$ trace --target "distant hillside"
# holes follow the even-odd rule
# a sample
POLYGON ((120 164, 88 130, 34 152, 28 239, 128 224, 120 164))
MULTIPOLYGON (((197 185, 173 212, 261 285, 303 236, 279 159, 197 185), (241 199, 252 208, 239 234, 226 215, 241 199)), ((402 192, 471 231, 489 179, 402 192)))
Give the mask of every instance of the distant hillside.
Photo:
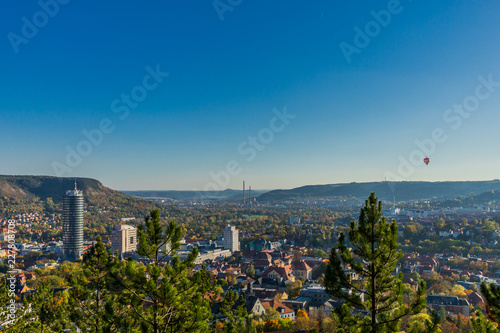
MULTIPOLYGON (((23 203, 46 202, 48 198, 52 198, 55 205, 59 206, 66 191, 74 188, 75 178, 62 178, 47 176, 12 176, 0 175, 0 199, 6 202, 4 206, 14 207, 14 202, 19 207, 37 207, 35 206, 29 206, 23 203)), ((122 209, 124 213, 137 214, 144 217, 144 213, 157 206, 153 203, 144 199, 135 198, 115 190, 105 187, 102 183, 97 180, 88 178, 76 178, 77 185, 78 189, 83 191, 87 205, 108 209, 113 206, 122 209)))
MULTIPOLYGON (((0 196, 15 197, 15 198, 26 199, 38 197, 40 200, 45 200, 50 196, 55 203, 62 202, 62 198, 66 191, 74 188, 75 178, 61 178, 46 176, 10 176, 0 175, 0 196)), ((84 191, 86 196, 90 197, 97 196, 102 196, 116 192, 119 193, 103 186, 100 182, 94 179, 84 178, 76 178, 78 189, 84 191)))
MULTIPOLYGON (((122 191, 124 193, 131 196, 143 198, 158 198, 171 199, 181 201, 199 201, 200 199, 209 200, 239 201, 242 201, 242 190, 227 189, 222 191, 184 191, 180 190, 176 191, 172 190, 164 190, 122 191)), ((267 191, 256 191, 252 190, 252 196, 254 199, 267 191)), ((248 198, 248 189, 246 194, 248 198)))
POLYGON ((371 192, 375 192, 379 199, 392 200, 394 195, 398 201, 402 201, 428 199, 446 199, 461 196, 474 195, 493 190, 500 190, 500 180, 494 180, 492 181, 472 181, 422 182, 381 182, 353 183, 322 185, 312 185, 300 187, 288 190, 276 190, 265 193, 258 197, 258 202, 275 201, 279 201, 292 199, 326 197, 345 197, 366 198, 371 192))
POLYGON ((488 191, 477 195, 461 196, 451 199, 447 199, 443 201, 435 202, 432 204, 443 207, 471 207, 475 205, 489 205, 495 203, 500 207, 500 191, 496 190, 491 190, 493 191, 488 191))

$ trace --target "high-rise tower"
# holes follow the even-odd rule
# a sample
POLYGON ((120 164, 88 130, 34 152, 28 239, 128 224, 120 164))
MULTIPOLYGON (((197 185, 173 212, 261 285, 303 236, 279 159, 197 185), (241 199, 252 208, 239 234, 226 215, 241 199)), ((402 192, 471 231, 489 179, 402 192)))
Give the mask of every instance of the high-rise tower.
POLYGON ((239 234, 239 233, 235 226, 231 226, 229 223, 225 228, 224 233, 224 247, 225 249, 229 249, 231 252, 240 251, 239 234))
POLYGON ((245 191, 246 191, 245 185, 245 181, 243 181, 243 205, 247 204, 246 203, 245 191))
POLYGON ((137 241, 136 228, 128 225, 117 225, 112 232, 112 242, 111 253, 114 254, 118 251, 120 256, 124 253, 135 251, 137 246, 137 241))
POLYGON ((75 261, 79 259, 83 256, 83 209, 84 199, 83 192, 78 190, 75 182, 75 186, 74 190, 69 190, 63 198, 63 253, 66 260, 75 261))

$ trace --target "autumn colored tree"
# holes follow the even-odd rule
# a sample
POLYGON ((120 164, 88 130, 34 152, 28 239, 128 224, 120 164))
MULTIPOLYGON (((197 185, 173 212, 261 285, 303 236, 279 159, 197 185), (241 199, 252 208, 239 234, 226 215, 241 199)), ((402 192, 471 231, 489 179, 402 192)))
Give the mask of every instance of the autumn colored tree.
POLYGON ((439 324, 440 320, 439 315, 434 310, 430 315, 424 312, 419 313, 414 315, 410 317, 408 321, 409 327, 407 330, 408 333, 419 333, 423 332, 428 333, 440 333, 442 332, 439 324))
POLYGON ((42 284, 37 287, 36 291, 27 297, 23 303, 25 305, 16 312, 16 321, 8 328, 8 332, 13 333, 23 332, 42 333, 52 333, 61 332, 67 329, 72 329, 73 325, 69 322, 68 309, 68 303, 69 295, 65 290, 55 295, 53 289, 46 285, 42 284))
POLYGON ((246 271, 247 276, 253 278, 255 277, 255 268, 253 264, 251 264, 246 271))
POLYGON ((280 325, 278 319, 271 319, 267 321, 264 326, 264 332, 272 332, 279 331, 280 329, 280 325))
POLYGON ((310 320, 308 315, 306 311, 302 310, 298 310, 297 314, 296 319, 295 325, 296 329, 309 329, 310 327, 310 320))
POLYGON ((301 280, 297 279, 296 281, 292 282, 287 285, 287 292, 289 296, 291 298, 299 296, 300 293, 302 288, 303 284, 301 280))

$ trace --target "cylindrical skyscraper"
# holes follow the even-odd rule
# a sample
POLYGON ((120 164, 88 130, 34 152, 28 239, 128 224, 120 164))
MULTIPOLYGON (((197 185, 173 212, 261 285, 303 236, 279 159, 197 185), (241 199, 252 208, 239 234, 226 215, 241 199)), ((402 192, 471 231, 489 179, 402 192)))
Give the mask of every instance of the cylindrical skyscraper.
POLYGON ((67 191, 65 196, 63 198, 63 251, 65 259, 72 261, 80 259, 83 255, 83 211, 84 197, 82 191, 77 190, 75 183, 75 189, 67 191))

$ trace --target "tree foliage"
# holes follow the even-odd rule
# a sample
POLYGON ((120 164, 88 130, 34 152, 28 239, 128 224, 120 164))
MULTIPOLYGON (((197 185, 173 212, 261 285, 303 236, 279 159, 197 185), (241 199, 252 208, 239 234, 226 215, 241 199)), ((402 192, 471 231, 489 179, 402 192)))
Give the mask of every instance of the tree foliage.
POLYGON ((24 306, 16 312, 16 320, 7 330, 13 333, 22 332, 59 333, 66 329, 72 329, 73 327, 69 320, 68 305, 69 295, 65 290, 54 295, 54 290, 49 286, 42 284, 37 287, 35 292, 27 296, 24 302, 24 306))
POLYGON ((500 287, 493 284, 487 285, 484 281, 480 287, 482 295, 483 295, 485 300, 487 313, 489 318, 496 323, 500 323, 500 287))
POLYGON ((470 319, 470 324, 473 333, 499 333, 500 331, 489 321, 482 315, 481 311, 477 310, 474 317, 470 319))
POLYGON ((221 321, 224 325, 224 332, 231 333, 244 332, 247 328, 248 320, 247 322, 248 314, 245 306, 246 302, 243 296, 238 297, 238 292, 229 290, 224 296, 220 305, 220 312, 223 317, 221 321))
POLYGON ((429 333, 440 333, 442 332, 439 324, 440 320, 439 314, 434 310, 433 310, 430 315, 425 312, 418 313, 410 317, 408 322, 409 326, 407 333, 418 333, 422 332, 429 333))
POLYGON ((130 260, 124 261, 118 267, 113 269, 112 274, 116 286, 121 288, 119 302, 124 305, 131 305, 131 317, 144 333, 149 332, 157 333, 176 332, 200 332, 209 331, 208 323, 210 316, 210 295, 215 295, 215 289, 209 275, 204 269, 193 273, 194 262, 198 252, 196 247, 185 260, 181 261, 176 252, 179 247, 182 234, 181 227, 171 220, 165 228, 161 224, 159 210, 153 210, 145 219, 145 223, 137 227, 138 244, 137 253, 147 259, 146 265, 130 260))
POLYGON ((421 281, 415 297, 409 306, 405 306, 402 300, 403 290, 402 274, 394 275, 395 268, 403 253, 398 249, 396 220, 388 223, 382 213, 382 206, 373 192, 361 210, 358 222, 352 220, 349 232, 349 240, 352 245, 352 252, 347 246, 344 232, 339 235, 337 246, 332 248, 324 282, 327 292, 332 296, 344 300, 346 305, 369 312, 367 316, 359 315, 352 315, 350 311, 338 311, 342 322, 352 324, 359 332, 398 332, 402 317, 420 312, 425 306, 425 282, 421 281), (346 269, 351 269, 362 281, 357 281, 346 273, 346 269), (365 299, 361 299, 363 294, 365 299))
POLYGON ((112 268, 118 264, 118 257, 113 260, 110 259, 110 254, 106 249, 100 237, 97 237, 96 244, 84 255, 82 263, 82 270, 72 274, 70 280, 72 286, 71 291, 71 319, 81 329, 87 332, 101 333, 104 332, 122 332, 128 325, 124 324, 124 319, 129 311, 127 307, 121 306, 116 302, 117 296, 110 288, 110 272, 112 268))

